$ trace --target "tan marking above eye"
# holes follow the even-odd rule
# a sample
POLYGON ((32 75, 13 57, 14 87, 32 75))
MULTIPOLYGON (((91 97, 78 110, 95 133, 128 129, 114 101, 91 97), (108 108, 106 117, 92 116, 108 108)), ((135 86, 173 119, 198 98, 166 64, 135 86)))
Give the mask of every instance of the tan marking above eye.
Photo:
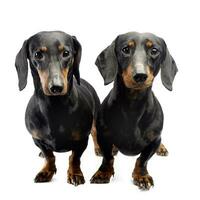
POLYGON ((131 41, 128 42, 128 46, 130 47, 134 47, 135 43, 132 39, 131 41))
POLYGON ((64 49, 64 45, 59 45, 58 47, 59 51, 63 51, 64 49))
POLYGON ((48 48, 47 50, 47 47, 44 46, 40 48, 40 51, 45 52, 47 52, 48 48))
POLYGON ((146 47, 149 48, 151 48, 153 46, 153 42, 149 40, 146 42, 146 47))

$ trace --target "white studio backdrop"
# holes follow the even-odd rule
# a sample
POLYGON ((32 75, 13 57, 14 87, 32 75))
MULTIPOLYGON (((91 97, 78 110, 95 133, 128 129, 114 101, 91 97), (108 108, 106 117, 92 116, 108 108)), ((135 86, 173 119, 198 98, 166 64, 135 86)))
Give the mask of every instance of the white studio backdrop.
POLYGON ((81 0, 33 1, 21 0, 15 1, 8 0, 0 2, 0 23, 1 27, 0 36, 0 55, 1 61, 0 72, 0 133, 0 182, 1 186, 0 199, 59 199, 119 199, 123 198, 130 199, 167 199, 184 198, 199 199, 198 191, 200 174, 199 154, 200 94, 199 86, 200 76, 200 27, 199 23, 200 15, 200 4, 199 0, 181 1, 170 0, 164 1, 157 0, 145 1, 125 0, 121 1, 113 0, 81 0), (90 185, 89 180, 101 163, 101 158, 95 156, 91 137, 88 146, 82 157, 82 170, 85 176, 86 184, 76 187, 68 184, 66 180, 68 164, 68 157, 71 153, 56 153, 57 172, 51 183, 35 184, 33 178, 43 165, 43 159, 38 157, 39 149, 34 145, 31 137, 25 127, 24 116, 27 104, 33 92, 33 84, 31 75, 29 72, 28 85, 22 92, 18 91, 18 83, 16 71, 14 65, 15 57, 22 45, 24 40, 36 33, 45 30, 61 30, 77 37, 82 45, 83 51, 80 67, 81 77, 90 82, 96 90, 102 101, 113 85, 103 86, 103 80, 94 63, 98 54, 114 40, 117 35, 131 31, 146 32, 151 32, 165 39, 170 52, 177 64, 179 71, 175 79, 173 92, 169 92, 162 86, 159 73, 154 82, 153 89, 163 108, 165 119, 163 133, 163 142, 169 150, 169 156, 164 158, 154 155, 149 162, 148 169, 154 180, 156 186, 147 192, 141 192, 132 183, 131 173, 134 167, 136 157, 128 157, 119 153, 115 160, 115 175, 110 184, 98 185, 90 185))

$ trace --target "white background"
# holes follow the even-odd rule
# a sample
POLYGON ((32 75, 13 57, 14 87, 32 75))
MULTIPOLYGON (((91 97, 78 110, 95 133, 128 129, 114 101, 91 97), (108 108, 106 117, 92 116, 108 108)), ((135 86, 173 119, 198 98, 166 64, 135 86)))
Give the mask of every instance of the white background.
POLYGON ((169 0, 165 1, 157 0, 146 1, 142 0, 125 0, 121 1, 113 0, 102 0, 98 1, 92 0, 69 1, 65 0, 49 1, 6 0, 0 2, 0 115, 0 195, 0 199, 79 199, 119 199, 123 198, 130 199, 168 199, 182 198, 199 199, 198 189, 200 184, 199 165, 199 137, 200 111, 199 107, 200 55, 200 6, 198 0, 182 1, 169 0), (154 156, 149 162, 148 169, 154 180, 156 186, 147 192, 142 192, 132 184, 131 174, 134 167, 135 157, 128 157, 119 153, 115 160, 115 176, 108 185, 90 185, 89 180, 101 163, 101 158, 96 157, 94 153, 91 138, 87 149, 82 157, 82 169, 86 181, 84 185, 76 187, 68 184, 66 180, 69 153, 56 154, 57 158, 57 172, 51 183, 35 184, 33 178, 43 165, 43 159, 38 157, 39 149, 34 145, 31 137, 25 128, 24 115, 27 103, 33 92, 32 78, 30 74, 27 86, 23 92, 18 91, 18 83, 16 71, 14 65, 15 57, 25 39, 42 30, 62 30, 77 37, 83 48, 82 60, 80 65, 81 77, 89 81, 94 86, 102 101, 113 85, 105 87, 100 74, 94 64, 97 55, 114 40, 117 35, 128 31, 151 32, 164 38, 172 55, 176 61, 179 71, 175 79, 173 92, 169 92, 162 86, 159 74, 154 82, 153 89, 163 108, 165 116, 165 120, 163 132, 163 141, 169 151, 169 156, 165 158, 154 156))

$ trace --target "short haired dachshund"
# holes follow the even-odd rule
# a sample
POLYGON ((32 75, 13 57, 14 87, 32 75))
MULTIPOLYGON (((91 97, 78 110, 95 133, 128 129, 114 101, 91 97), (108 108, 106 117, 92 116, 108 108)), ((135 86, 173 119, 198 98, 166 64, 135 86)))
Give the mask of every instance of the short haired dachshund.
POLYGON ((96 64, 104 80, 104 84, 106 85, 114 81, 114 86, 103 102, 98 113, 97 122, 97 139, 103 154, 103 160, 101 166, 91 179, 91 183, 108 183, 112 175, 114 175, 114 170, 113 166, 114 158, 112 154, 112 146, 115 145, 122 154, 134 156, 140 154, 136 162, 132 175, 134 184, 141 189, 146 190, 150 189, 154 184, 152 179, 147 170, 147 163, 156 151, 161 155, 166 155, 167 151, 161 141, 161 133, 163 126, 163 112, 159 102, 152 91, 152 84, 155 77, 161 69, 161 77, 163 85, 169 90, 172 91, 172 83, 177 71, 176 63, 170 54, 164 40, 150 33, 143 33, 131 32, 129 33, 120 35, 97 57, 96 64))
MULTIPOLYGON (((80 159, 87 146, 88 141, 88 137, 92 129, 95 143, 95 127, 97 111, 100 105, 99 99, 93 87, 87 82, 80 78, 79 69, 79 65, 81 57, 81 46, 76 37, 72 36, 60 31, 50 31, 48 32, 40 32, 34 35, 24 42, 22 47, 16 57, 15 65, 17 70, 19 82, 19 89, 23 90, 27 84, 28 66, 28 59, 32 75, 35 89, 35 91, 28 104, 25 115, 25 124, 34 141, 35 145, 39 147, 46 161, 44 166, 40 172, 35 177, 35 182, 47 182, 51 180, 56 171, 55 158, 53 152, 66 152, 71 150, 72 154, 69 159, 68 177, 67 179, 68 183, 75 185, 83 184, 85 182, 83 174, 80 167, 80 159)), ((97 146, 94 147, 98 150, 97 146)))

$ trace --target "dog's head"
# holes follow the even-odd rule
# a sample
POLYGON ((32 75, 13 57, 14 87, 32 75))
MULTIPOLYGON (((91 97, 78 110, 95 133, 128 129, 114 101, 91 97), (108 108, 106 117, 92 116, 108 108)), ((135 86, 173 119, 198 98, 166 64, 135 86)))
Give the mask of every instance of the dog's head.
MULTIPOLYGON (((78 84, 80 84, 79 65, 81 57, 81 46, 77 39, 73 36, 71 36, 63 32, 55 31, 50 32, 41 32, 34 35, 24 42, 23 46, 19 52, 16 57, 15 64, 17 70, 19 82, 19 89, 22 90, 24 89, 27 83, 28 67, 28 59, 30 64, 34 80, 35 79, 38 79, 39 85, 45 95, 51 96, 52 95, 63 95, 67 94, 69 88, 72 81, 74 75, 76 79, 78 84)), ((37 83, 37 80, 33 81, 37 83)))
POLYGON ((172 84, 177 71, 176 63, 170 54, 164 41, 164 40, 152 34, 148 33, 143 33, 131 32, 126 34, 120 35, 98 56, 95 64, 97 65, 100 72, 104 79, 104 84, 106 85, 112 82, 115 78, 118 73, 121 77, 125 86, 125 87, 134 89, 139 90, 147 88, 151 86, 155 77, 161 68, 161 77, 163 85, 169 90, 172 91, 172 84))

